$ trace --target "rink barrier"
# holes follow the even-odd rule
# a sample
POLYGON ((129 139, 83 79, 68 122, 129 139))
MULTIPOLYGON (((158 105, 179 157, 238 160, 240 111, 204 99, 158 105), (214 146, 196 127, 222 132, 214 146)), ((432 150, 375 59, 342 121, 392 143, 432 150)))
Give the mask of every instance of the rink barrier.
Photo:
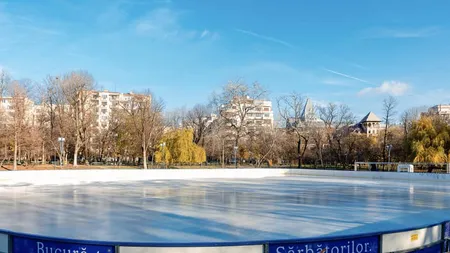
POLYGON ((450 221, 432 225, 427 227, 415 228, 358 235, 312 238, 292 240, 234 242, 188 243, 149 243, 115 242, 80 240, 41 236, 0 230, 0 253, 169 253, 173 252, 182 253, 372 253, 405 252, 436 253, 450 252, 450 221))
MULTIPOLYGON (((166 253, 170 252, 189 253, 314 253, 374 253, 397 252, 450 252, 450 222, 431 224, 426 227, 415 227, 406 229, 359 235, 312 238, 293 240, 229 242, 195 243, 149 243, 115 242, 81 240, 43 236, 0 230, 0 253, 166 253)), ((125 181, 162 180, 181 180, 215 178, 254 178, 296 176, 319 176, 341 178, 358 178, 362 179, 428 181, 450 181, 450 175, 444 174, 418 173, 401 173, 323 170, 288 169, 196 169, 194 170, 69 170, 47 171, 24 171, 0 172, 0 186, 54 185, 67 184, 77 184, 125 181)))
POLYGON ((247 179, 255 178, 294 176, 323 176, 339 178, 355 178, 380 180, 427 181, 450 181, 450 174, 424 173, 371 172, 369 171, 350 171, 307 169, 243 169, 158 169, 144 170, 140 169, 114 170, 107 169, 103 170, 57 170, 35 171, 0 171, 0 186, 54 185, 79 184, 111 182, 124 181, 169 180, 209 179, 213 178, 228 179, 244 178, 247 179))

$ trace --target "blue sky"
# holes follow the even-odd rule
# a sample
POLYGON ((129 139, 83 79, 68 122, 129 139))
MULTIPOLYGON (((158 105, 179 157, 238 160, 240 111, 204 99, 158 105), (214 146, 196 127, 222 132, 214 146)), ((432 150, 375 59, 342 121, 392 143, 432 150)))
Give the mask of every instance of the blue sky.
POLYGON ((381 116, 382 100, 390 94, 399 99, 398 111, 414 106, 450 103, 450 45, 449 1, 394 1, 388 0, 322 1, 290 0, 278 1, 256 0, 94 0, 28 0, 0 0, 0 66, 12 73, 15 78, 29 78, 40 82, 47 74, 56 75, 67 71, 82 69, 91 72, 101 88, 125 92, 149 89, 165 100, 167 109, 207 102, 210 94, 231 80, 243 79, 248 83, 257 81, 269 90, 271 99, 295 90, 308 96, 318 103, 335 102, 348 104, 359 118, 371 110, 381 116))

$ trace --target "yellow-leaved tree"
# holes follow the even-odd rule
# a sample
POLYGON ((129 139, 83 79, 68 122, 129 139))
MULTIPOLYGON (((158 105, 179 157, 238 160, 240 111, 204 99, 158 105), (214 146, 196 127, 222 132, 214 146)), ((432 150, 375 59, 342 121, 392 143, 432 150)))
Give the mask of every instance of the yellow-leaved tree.
POLYGON ((420 119, 413 123, 410 135, 410 144, 414 157, 414 162, 420 162, 441 163, 448 162, 449 154, 448 156, 450 139, 450 128, 441 118, 423 117, 420 119))
POLYGON ((162 139, 158 147, 158 150, 155 154, 155 160, 159 163, 163 161, 167 164, 197 164, 202 163, 206 161, 206 153, 204 149, 193 142, 193 131, 190 129, 179 129, 177 130, 171 131, 165 134, 162 139))

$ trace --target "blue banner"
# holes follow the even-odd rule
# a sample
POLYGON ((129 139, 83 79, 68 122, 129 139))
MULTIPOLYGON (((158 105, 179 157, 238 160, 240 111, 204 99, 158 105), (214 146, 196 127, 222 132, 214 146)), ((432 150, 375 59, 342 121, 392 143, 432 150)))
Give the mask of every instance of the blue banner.
POLYGON ((326 241, 319 242, 297 243, 292 243, 286 244, 282 243, 278 244, 269 244, 269 253, 370 253, 379 253, 379 236, 373 236, 371 237, 367 237, 351 239, 342 240, 326 241))
POLYGON ((113 246, 109 246, 91 245, 81 244, 65 243, 52 241, 32 239, 19 237, 13 237, 13 253, 114 253, 115 251, 113 246))
POLYGON ((413 251, 410 253, 441 253, 442 251, 442 244, 438 243, 440 244, 436 244, 430 247, 425 248, 413 251))
POLYGON ((446 238, 450 239, 450 222, 446 222, 448 223, 445 223, 444 228, 444 238, 446 238))

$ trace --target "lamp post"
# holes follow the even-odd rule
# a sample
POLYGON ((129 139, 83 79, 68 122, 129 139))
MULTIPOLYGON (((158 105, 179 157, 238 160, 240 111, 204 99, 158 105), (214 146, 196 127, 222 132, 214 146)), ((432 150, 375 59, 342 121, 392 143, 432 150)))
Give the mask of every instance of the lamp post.
POLYGON ((65 138, 61 137, 60 138, 59 136, 58 141, 60 144, 60 155, 61 153, 60 160, 60 165, 62 168, 63 164, 64 150, 64 146, 65 138))
POLYGON ((163 168, 165 168, 165 149, 166 143, 164 142, 160 144, 162 150, 162 154, 163 168))
POLYGON ((234 146, 234 156, 235 168, 237 168, 237 154, 238 146, 234 146))
POLYGON ((388 151, 388 163, 390 163, 391 157, 391 150, 393 146, 390 144, 389 143, 386 147, 386 148, 388 151))

